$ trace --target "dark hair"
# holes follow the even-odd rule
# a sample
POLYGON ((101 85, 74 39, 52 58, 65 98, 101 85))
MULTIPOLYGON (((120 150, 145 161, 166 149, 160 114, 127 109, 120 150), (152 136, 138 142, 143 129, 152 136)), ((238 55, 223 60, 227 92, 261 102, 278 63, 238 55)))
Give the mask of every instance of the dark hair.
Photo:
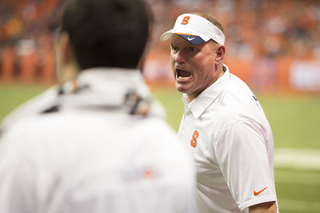
POLYGON ((62 13, 61 27, 61 31, 65 31, 69 34, 72 46, 79 64, 82 69, 97 67, 110 67, 133 68, 137 68, 140 59, 143 53, 148 39, 149 29, 149 19, 148 14, 152 11, 147 11, 144 3, 140 0, 66 0, 62 13))

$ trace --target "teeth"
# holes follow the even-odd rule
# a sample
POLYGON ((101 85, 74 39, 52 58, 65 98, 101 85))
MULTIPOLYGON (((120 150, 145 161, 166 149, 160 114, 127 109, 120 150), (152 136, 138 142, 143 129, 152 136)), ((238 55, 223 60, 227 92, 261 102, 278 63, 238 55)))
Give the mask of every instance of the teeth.
POLYGON ((178 79, 183 79, 181 80, 185 79, 188 79, 190 77, 185 77, 179 76, 178 79))

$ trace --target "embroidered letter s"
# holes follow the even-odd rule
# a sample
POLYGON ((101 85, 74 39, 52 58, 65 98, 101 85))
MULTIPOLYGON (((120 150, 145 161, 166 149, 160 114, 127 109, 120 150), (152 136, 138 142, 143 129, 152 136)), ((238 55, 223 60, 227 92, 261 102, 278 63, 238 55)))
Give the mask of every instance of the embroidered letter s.
POLYGON ((184 25, 188 24, 190 17, 189 16, 185 16, 182 21, 181 24, 184 25))
POLYGON ((197 138, 199 137, 199 133, 196 129, 193 134, 191 142, 191 146, 195 148, 197 145, 197 138))

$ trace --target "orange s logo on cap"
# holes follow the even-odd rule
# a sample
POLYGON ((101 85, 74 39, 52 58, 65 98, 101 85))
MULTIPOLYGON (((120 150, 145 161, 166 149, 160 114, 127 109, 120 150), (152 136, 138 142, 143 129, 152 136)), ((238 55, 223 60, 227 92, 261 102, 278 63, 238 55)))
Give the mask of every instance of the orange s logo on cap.
POLYGON ((189 16, 185 16, 182 21, 181 24, 184 25, 188 24, 190 17, 189 16))

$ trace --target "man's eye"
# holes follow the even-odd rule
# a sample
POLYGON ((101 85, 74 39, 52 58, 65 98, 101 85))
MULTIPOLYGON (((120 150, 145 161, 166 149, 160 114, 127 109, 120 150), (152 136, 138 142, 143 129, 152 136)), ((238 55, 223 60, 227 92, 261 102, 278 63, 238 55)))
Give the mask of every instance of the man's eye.
POLYGON ((187 51, 190 52, 194 52, 195 50, 195 48, 191 47, 187 48, 187 51))
POLYGON ((171 49, 175 52, 176 52, 180 49, 176 47, 175 47, 171 47, 171 49))

